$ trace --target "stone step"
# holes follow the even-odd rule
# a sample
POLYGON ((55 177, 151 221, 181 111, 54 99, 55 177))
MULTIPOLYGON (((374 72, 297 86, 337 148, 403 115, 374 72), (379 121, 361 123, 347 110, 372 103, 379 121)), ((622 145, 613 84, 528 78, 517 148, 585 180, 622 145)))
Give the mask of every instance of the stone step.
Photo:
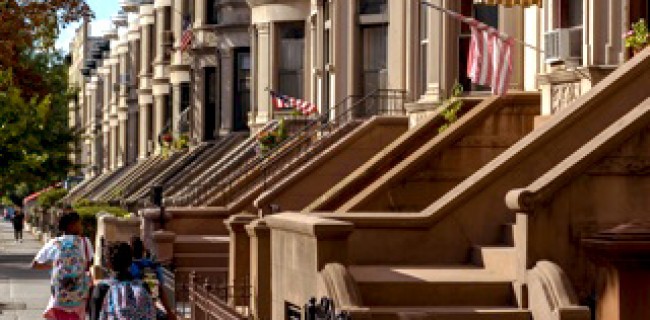
POLYGON ((181 254, 174 254, 174 263, 175 267, 180 268, 217 268, 228 267, 229 263, 229 253, 183 253, 181 254))
POLYGON ((401 307, 424 306, 428 307, 453 306, 511 307, 515 305, 514 293, 511 279, 502 275, 491 272, 479 267, 470 265, 461 265, 457 266, 350 266, 348 270, 357 283, 365 306, 386 306, 401 307))
POLYGON ((501 275, 509 279, 514 280, 516 276, 517 259, 515 247, 505 246, 474 246, 472 253, 472 262, 478 266, 481 266, 488 271, 501 275))
POLYGON ((218 253, 229 253, 229 237, 225 236, 197 235, 193 236, 177 236, 174 243, 174 250, 175 254, 218 253))
POLYGON ((430 320, 531 320, 532 318, 530 311, 516 308, 497 308, 475 307, 429 307, 425 308, 419 307, 405 307, 401 308, 387 307, 372 307, 362 312, 351 312, 352 317, 364 315, 370 315, 373 320, 398 320, 407 319, 430 320))

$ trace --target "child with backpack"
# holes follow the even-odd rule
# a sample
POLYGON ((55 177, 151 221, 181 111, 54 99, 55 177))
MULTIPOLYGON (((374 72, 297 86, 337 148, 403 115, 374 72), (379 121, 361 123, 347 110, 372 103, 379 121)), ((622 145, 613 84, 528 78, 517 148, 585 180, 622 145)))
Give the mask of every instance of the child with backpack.
POLYGON ((160 264, 151 259, 146 257, 146 252, 143 241, 137 236, 133 236, 130 243, 132 250, 133 260, 130 271, 134 278, 143 281, 154 301, 156 308, 156 319, 161 320, 173 320, 177 319, 174 311, 163 287, 163 283, 162 270, 160 264))
POLYGON ((58 226, 63 235, 51 240, 40 249, 32 263, 32 269, 51 270, 51 297, 48 305, 43 315, 44 319, 67 320, 85 320, 86 307, 91 283, 88 271, 92 262, 93 252, 92 245, 88 238, 82 236, 83 229, 80 216, 75 212, 68 212, 61 215, 59 219, 58 226))
POLYGON ((91 319, 110 320, 155 320, 155 308, 151 297, 142 281, 133 278, 129 270, 132 262, 132 256, 131 247, 126 243, 116 243, 109 246, 107 250, 107 263, 113 274, 112 279, 100 281, 93 291, 93 301, 91 309, 91 319), (100 305, 98 301, 101 301, 101 308, 96 308, 100 305))

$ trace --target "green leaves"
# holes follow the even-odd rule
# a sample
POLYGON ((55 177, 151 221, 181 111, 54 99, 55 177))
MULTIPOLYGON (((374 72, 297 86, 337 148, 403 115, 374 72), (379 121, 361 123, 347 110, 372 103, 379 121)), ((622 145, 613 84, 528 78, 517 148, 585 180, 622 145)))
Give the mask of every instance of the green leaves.
POLYGON ((76 138, 67 123, 68 111, 67 80, 66 69, 57 55, 45 53, 32 53, 24 55, 21 59, 21 66, 28 69, 32 74, 36 74, 41 81, 31 87, 16 80, 20 77, 12 70, 0 70, 0 191, 18 197, 24 197, 30 192, 36 191, 63 179, 73 166, 67 156, 72 150, 72 145, 76 138), (25 87, 30 87, 29 93, 26 92, 25 87))

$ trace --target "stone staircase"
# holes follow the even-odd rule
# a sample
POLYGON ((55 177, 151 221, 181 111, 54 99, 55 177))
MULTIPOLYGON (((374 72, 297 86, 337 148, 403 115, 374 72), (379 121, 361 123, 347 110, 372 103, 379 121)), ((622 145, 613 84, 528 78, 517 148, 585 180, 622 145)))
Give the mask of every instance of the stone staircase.
MULTIPOLYGON (((334 211, 346 202, 359 191, 364 189, 377 180, 389 170, 393 168, 439 134, 441 126, 446 123, 440 112, 424 120, 416 126, 410 129, 346 177, 323 193, 307 206, 303 208, 302 212, 334 211)), ((462 106, 457 115, 461 118, 479 104, 483 107, 494 105, 489 101, 483 102, 484 98, 474 97, 464 97, 462 106)), ((448 105, 444 105, 438 112, 442 110, 448 105)))
MULTIPOLYGON (((514 93, 506 97, 488 99, 475 106, 446 130, 427 141, 418 148, 406 148, 413 153, 390 154, 386 160, 389 164, 396 159, 402 160, 378 177, 374 174, 375 180, 368 183, 366 187, 347 193, 348 200, 343 202, 340 192, 338 202, 342 204, 334 211, 339 212, 416 212, 420 211, 489 162, 533 130, 535 116, 539 115, 540 107, 540 95, 535 93, 514 93)), ((428 129, 437 131, 435 127, 428 129)), ((416 139, 412 144, 418 144, 416 139)))
POLYGON ((216 142, 208 147, 206 151, 201 154, 193 161, 192 165, 186 167, 168 180, 165 185, 164 195, 167 197, 175 194, 193 181, 196 177, 210 168, 224 156, 228 151, 236 146, 248 137, 248 133, 232 133, 221 138, 216 142))
POLYGON ((240 188, 250 193, 254 190, 263 189, 262 193, 256 191, 259 195, 254 202, 256 210, 261 216, 273 213, 271 209, 279 211, 296 211, 301 209, 328 190, 338 182, 349 176, 352 172, 393 142, 408 130, 408 121, 407 117, 377 116, 359 124, 355 124, 338 134, 331 135, 318 140, 319 145, 312 146, 291 159, 281 158, 275 160, 279 165, 272 164, 266 168, 270 173, 264 183, 259 182, 255 188, 247 187, 240 188))
POLYGON ((515 288, 516 272, 516 250, 514 246, 514 225, 507 224, 502 227, 501 241, 495 245, 485 246, 475 246, 470 250, 466 263, 445 265, 350 265, 347 269, 357 292, 355 306, 342 307, 350 312, 353 318, 365 318, 393 320, 404 319, 461 320, 467 319, 486 320, 496 319, 531 320, 530 311, 520 308, 515 288))
POLYGON ((203 275, 218 274, 227 273, 229 261, 228 257, 229 247, 229 239, 227 236, 207 235, 177 235, 173 244, 174 252, 173 264, 177 273, 186 275, 193 271, 203 275))
MULTIPOLYGON (((257 142, 254 137, 249 137, 239 143, 233 144, 228 148, 221 149, 222 155, 213 160, 217 160, 211 163, 202 171, 195 170, 194 173, 182 181, 177 181, 170 191, 166 193, 166 201, 173 206, 200 206, 198 199, 208 192, 222 179, 229 174, 253 159, 256 154, 257 142)), ((271 122, 265 126, 265 130, 277 128, 277 122, 271 122)))
POLYGON ((334 131, 328 135, 317 138, 308 135, 297 137, 266 158, 259 158, 231 174, 215 188, 216 194, 208 195, 204 204, 208 206, 214 206, 225 207, 233 213, 245 210, 252 212, 256 211, 253 202, 267 187, 271 186, 283 177, 289 174, 292 170, 296 170, 316 155, 337 141, 343 140, 363 122, 352 121, 334 131), (315 138, 318 143, 312 143, 315 138))
POLYGON ((173 176, 177 174, 185 168, 192 165, 203 153, 210 149, 210 145, 206 143, 197 146, 179 154, 179 156, 162 165, 157 173, 154 171, 152 176, 144 179, 145 183, 144 184, 129 191, 127 191, 126 197, 127 195, 126 203, 133 204, 144 205, 144 203, 139 203, 141 199, 146 198, 150 192, 152 186, 157 185, 165 185, 168 180, 173 176))
POLYGON ((148 170, 152 166, 159 161, 161 161, 161 157, 157 156, 152 156, 148 158, 140 161, 123 174, 121 178, 99 193, 93 197, 97 201, 107 202, 114 198, 125 190, 132 181, 148 170))

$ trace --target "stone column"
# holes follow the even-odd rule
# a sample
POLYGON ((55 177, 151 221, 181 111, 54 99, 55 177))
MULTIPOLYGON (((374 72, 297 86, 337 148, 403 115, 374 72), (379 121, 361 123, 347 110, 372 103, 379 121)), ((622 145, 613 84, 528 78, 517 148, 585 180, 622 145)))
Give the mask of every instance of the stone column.
MULTIPOLYGON (((246 282, 250 275, 250 243, 248 235, 246 231, 245 226, 254 220, 257 216, 247 213, 243 213, 232 216, 224 222, 230 233, 230 245, 228 281, 229 285, 233 287, 235 292, 231 296, 235 297, 240 296, 239 290, 243 290, 242 286, 248 284, 246 282)), ((228 301, 232 306, 236 301, 228 301)))
POLYGON ((257 108, 256 117, 254 120, 255 125, 260 126, 268 122, 272 117, 270 96, 267 90, 273 87, 272 74, 271 70, 272 64, 272 48, 271 25, 269 22, 255 24, 257 30, 256 57, 255 57, 257 64, 255 69, 256 73, 255 75, 257 84, 255 93, 257 96, 255 107, 257 108))
MULTIPOLYGON (((427 88, 425 94, 421 97, 420 102, 425 103, 430 103, 439 104, 444 98, 446 85, 445 66, 450 60, 445 60, 447 56, 445 51, 449 49, 451 43, 448 43, 450 37, 447 33, 446 22, 448 18, 445 14, 429 8, 429 13, 428 26, 429 42, 427 60, 427 88)), ((432 3, 442 7, 449 8, 448 0, 432 0, 432 3)))
POLYGON ((118 48, 119 56, 119 75, 117 78, 117 83, 119 83, 119 91, 117 116, 118 118, 118 152, 117 167, 123 167, 127 162, 127 150, 128 146, 127 135, 128 99, 128 83, 126 77, 129 71, 128 58, 128 44, 126 39, 122 39, 118 48))
POLYGON ((149 129, 147 125, 147 120, 149 116, 149 107, 153 102, 151 78, 152 80, 152 66, 153 58, 151 54, 150 49, 153 34, 150 28, 154 23, 153 9, 153 5, 142 5, 140 8, 140 18, 139 22, 141 31, 140 38, 140 60, 138 101, 140 110, 140 129, 139 134, 140 143, 139 158, 142 160, 147 158, 149 154, 149 141, 148 139, 149 129))
POLYGON ((602 268, 603 284, 597 293, 596 312, 598 320, 627 320, 650 319, 650 308, 648 308, 648 297, 650 297, 650 222, 645 221, 626 224, 599 233, 594 237, 581 240, 583 245, 593 260, 602 268))
POLYGON ((167 71, 169 61, 166 61, 165 54, 164 38, 165 30, 165 26, 168 22, 165 15, 165 11, 167 7, 171 6, 171 0, 156 0, 154 13, 156 17, 155 22, 155 49, 153 88, 152 88, 154 99, 154 128, 155 152, 158 153, 161 151, 161 147, 157 140, 158 135, 162 133, 166 125, 165 112, 165 105, 170 93, 169 82, 167 71))
POLYGON ((257 219, 246 226, 246 230, 250 238, 250 263, 251 307, 251 313, 255 319, 271 319, 271 306, 272 302, 271 291, 271 254, 270 229, 263 219, 257 219))

